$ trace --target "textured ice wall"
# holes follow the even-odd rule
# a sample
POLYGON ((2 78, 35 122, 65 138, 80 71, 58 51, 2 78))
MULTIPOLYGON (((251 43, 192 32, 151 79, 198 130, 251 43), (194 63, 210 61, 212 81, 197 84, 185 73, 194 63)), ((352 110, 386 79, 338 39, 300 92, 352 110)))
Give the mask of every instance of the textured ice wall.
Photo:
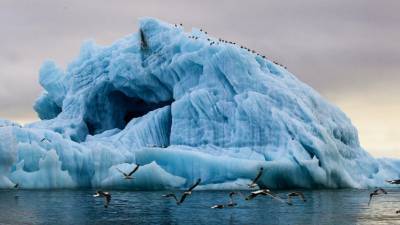
POLYGON ((11 187, 13 183, 19 183, 21 188, 102 187, 132 189, 182 188, 201 177, 203 188, 244 188, 246 180, 252 179, 261 165, 266 169, 259 185, 274 188, 289 188, 293 187, 316 188, 364 187, 384 185, 384 179, 397 178, 399 174, 399 160, 376 160, 360 147, 357 132, 347 117, 336 107, 330 104, 311 88, 303 83, 282 67, 237 45, 221 42, 197 29, 187 33, 183 28, 149 18, 140 20, 140 32, 127 36, 106 47, 98 46, 91 41, 83 44, 80 54, 64 71, 50 61, 44 63, 40 71, 39 81, 45 90, 33 106, 42 120, 22 127, 7 121, 0 121, 0 187, 11 187), (139 169, 136 179, 129 181, 123 180, 116 168, 127 170, 137 164, 144 165, 139 169))

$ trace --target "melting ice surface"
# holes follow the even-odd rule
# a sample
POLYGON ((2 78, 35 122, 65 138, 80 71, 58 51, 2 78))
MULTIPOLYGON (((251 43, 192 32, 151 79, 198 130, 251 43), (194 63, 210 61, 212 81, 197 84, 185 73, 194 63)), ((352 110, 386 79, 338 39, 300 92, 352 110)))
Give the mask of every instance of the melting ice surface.
POLYGON ((52 188, 101 187, 137 190, 184 188, 200 177, 203 189, 216 189, 245 188, 245 184, 254 177, 259 167, 265 167, 265 172, 260 181, 260 185, 272 188, 335 188, 350 187, 359 188, 384 185, 384 180, 399 177, 400 161, 388 159, 375 159, 360 147, 357 131, 348 118, 336 107, 330 104, 312 89, 282 67, 235 45, 220 42, 194 28, 189 34, 179 27, 149 18, 140 20, 140 31, 119 40, 110 46, 104 47, 88 42, 83 45, 79 55, 64 71, 50 61, 44 63, 40 71, 39 82, 45 90, 33 105, 41 120, 23 127, 6 120, 0 120, 0 187, 10 188, 17 183, 23 188, 52 188), (124 180, 116 168, 128 171, 137 164, 142 165, 131 181, 124 180))

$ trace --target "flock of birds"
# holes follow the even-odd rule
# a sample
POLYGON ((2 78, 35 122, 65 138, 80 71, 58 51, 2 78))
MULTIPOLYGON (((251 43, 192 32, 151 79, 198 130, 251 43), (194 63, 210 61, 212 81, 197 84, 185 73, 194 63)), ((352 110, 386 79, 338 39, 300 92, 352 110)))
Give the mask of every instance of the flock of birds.
MULTIPOLYGON (((225 40, 221 38, 218 39, 218 41, 207 38, 206 40, 208 41, 210 46, 215 45, 219 45, 220 43, 229 44, 239 47, 242 49, 246 50, 251 53, 255 54, 258 56, 263 57, 261 58, 266 59, 268 58, 264 55, 260 54, 254 50, 253 50, 242 45, 238 45, 237 43, 230 41, 225 40)), ((275 61, 271 60, 274 64, 278 65, 286 69, 287 69, 287 67, 275 61)), ((200 37, 192 35, 187 37, 193 39, 197 41, 200 37)), ((200 32, 202 32, 206 35, 208 34, 206 30, 200 29, 200 32)), ((140 31, 141 36, 142 40, 144 40, 144 36, 142 31, 140 31)), ((180 27, 183 27, 183 23, 179 24, 180 27)), ((177 23, 173 25, 176 27, 178 27, 177 23)))
MULTIPOLYGON (((233 191, 229 193, 229 202, 225 204, 216 204, 210 207, 210 208, 214 209, 231 208, 238 206, 238 205, 234 200, 233 196, 238 195, 242 196, 247 201, 251 200, 259 196, 268 196, 275 200, 289 205, 293 205, 292 198, 297 197, 302 201, 306 203, 306 198, 302 192, 298 191, 288 193, 286 199, 280 197, 274 193, 270 190, 265 188, 260 188, 257 190, 251 191, 249 195, 245 196, 241 192, 233 191)), ((161 196, 174 199, 177 205, 181 205, 185 200, 189 196, 191 196, 195 188, 201 183, 200 177, 195 183, 182 193, 182 195, 178 197, 175 193, 169 193, 161 196)), ((107 208, 111 200, 111 193, 98 190, 94 196, 95 197, 102 197, 104 200, 104 207, 107 208)), ((258 187, 258 182, 263 174, 264 169, 261 167, 258 172, 258 173, 251 183, 247 185, 250 188, 254 188, 258 187)), ((140 165, 136 165, 129 173, 127 173, 117 168, 117 169, 123 176, 123 178, 128 180, 133 179, 132 175, 139 169, 140 165)), ((384 188, 378 188, 369 194, 369 198, 368 207, 374 197, 379 195, 388 193, 384 188)), ((400 184, 400 179, 398 180, 387 180, 388 183, 393 184, 400 184)), ((400 209, 395 212, 400 214, 400 209)))
MULTIPOLYGON (((268 189, 260 189, 253 191, 251 191, 249 195, 245 196, 240 192, 233 191, 229 193, 229 202, 226 204, 217 204, 210 207, 214 209, 229 208, 236 207, 238 204, 234 200, 233 195, 240 195, 244 197, 244 199, 248 201, 253 199, 258 196, 270 196, 271 198, 289 205, 292 205, 292 197, 299 197, 304 203, 306 200, 303 193, 298 191, 289 193, 288 192, 286 200, 280 197, 268 189)), ((169 193, 161 196, 163 197, 174 199, 177 205, 181 205, 185 200, 189 196, 191 196, 195 188, 202 182, 200 178, 179 196, 174 193, 169 193)), ((109 205, 111 200, 111 193, 99 190, 92 197, 102 197, 104 200, 104 206, 106 209, 109 205)), ((123 179, 127 180, 134 179, 133 174, 139 169, 140 165, 136 165, 129 173, 124 172, 118 168, 116 169, 123 175, 123 179)), ((255 188, 258 186, 258 182, 264 171, 261 166, 257 175, 248 186, 250 188, 255 188)))

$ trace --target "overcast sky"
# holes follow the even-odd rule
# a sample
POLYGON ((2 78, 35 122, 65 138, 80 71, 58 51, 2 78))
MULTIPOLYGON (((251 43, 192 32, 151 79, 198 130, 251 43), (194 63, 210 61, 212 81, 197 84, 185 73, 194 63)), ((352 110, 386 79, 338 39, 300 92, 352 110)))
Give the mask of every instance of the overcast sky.
POLYGON ((136 31, 138 18, 145 16, 155 17, 173 23, 183 23, 187 30, 194 26, 207 30, 210 35, 234 41, 250 47, 287 66, 290 71, 318 91, 326 98, 338 106, 347 114, 358 129, 362 146, 376 156, 400 156, 400 0, 330 0, 311 0, 301 1, 293 0, 223 1, 199 0, 195 1, 181 0, 140 1, 126 0, 0 0, 0 117, 25 122, 37 120, 36 114, 32 109, 32 104, 41 91, 38 81, 38 71, 42 62, 46 59, 54 59, 64 68, 78 53, 82 41, 92 39, 101 44, 107 45, 119 38, 136 31))

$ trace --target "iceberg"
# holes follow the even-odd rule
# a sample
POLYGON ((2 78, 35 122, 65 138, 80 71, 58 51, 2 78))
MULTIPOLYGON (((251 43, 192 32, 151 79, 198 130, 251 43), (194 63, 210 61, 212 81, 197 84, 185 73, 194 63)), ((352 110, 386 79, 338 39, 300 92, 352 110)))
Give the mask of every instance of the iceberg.
POLYGON ((8 120, 0 120, 0 188, 11 188, 18 183, 21 188, 109 188, 135 190, 176 189, 187 187, 198 178, 202 179, 201 189, 244 189, 261 166, 265 169, 258 186, 280 189, 291 188, 362 188, 385 185, 385 179, 397 178, 400 172, 400 161, 393 159, 375 159, 360 146, 357 131, 345 114, 284 68, 265 57, 232 43, 221 41, 195 28, 186 32, 183 27, 163 22, 153 18, 142 18, 139 23, 139 31, 118 40, 109 46, 99 46, 92 42, 84 42, 78 56, 64 71, 52 61, 46 61, 40 70, 39 81, 44 90, 33 106, 41 120, 22 126, 8 120), (116 168, 127 171, 136 165, 141 165, 133 180, 124 180, 116 168))

